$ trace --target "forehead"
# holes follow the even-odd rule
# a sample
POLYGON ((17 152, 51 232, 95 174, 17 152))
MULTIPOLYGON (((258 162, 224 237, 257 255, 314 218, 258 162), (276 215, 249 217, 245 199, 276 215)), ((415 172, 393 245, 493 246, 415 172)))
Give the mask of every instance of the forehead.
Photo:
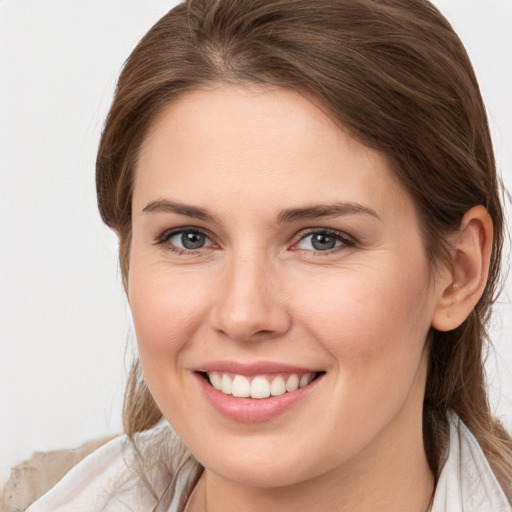
POLYGON ((261 87, 219 86, 188 93, 167 107, 153 123, 142 146, 135 175, 134 202, 143 207, 144 203, 160 197, 187 198, 194 202, 215 201, 219 203, 248 208, 253 201, 260 201, 264 196, 269 205, 274 201, 304 203, 315 201, 373 200, 375 206, 384 206, 391 196, 395 206, 408 199, 392 173, 388 160, 382 153, 364 146, 341 129, 317 106, 296 92, 279 88, 261 87))

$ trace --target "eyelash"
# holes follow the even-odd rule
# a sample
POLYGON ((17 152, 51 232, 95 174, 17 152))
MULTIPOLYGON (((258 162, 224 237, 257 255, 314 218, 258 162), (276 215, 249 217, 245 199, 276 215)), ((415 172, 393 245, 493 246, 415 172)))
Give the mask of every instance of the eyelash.
MULTIPOLYGON (((316 256, 321 256, 328 255, 343 249, 353 247, 356 243, 355 239, 340 231, 323 228, 313 230, 309 230, 301 233, 296 236, 296 241, 291 245, 291 250, 298 251, 305 251, 316 256), (303 249, 296 247, 299 243, 314 235, 322 235, 334 238, 337 242, 341 242, 341 245, 330 249, 322 250, 315 250, 303 249)), ((178 229, 168 230, 164 232, 155 239, 155 245, 163 247, 165 250, 173 252, 177 254, 183 254, 187 255, 196 254, 210 247, 210 245, 194 249, 181 248, 169 243, 172 238, 181 234, 190 233, 201 234, 211 241, 211 236, 205 230, 195 227, 184 227, 178 229)))
POLYGON ((208 248, 210 246, 193 249, 180 248, 170 243, 170 240, 175 236, 186 233, 190 233, 201 234, 211 241, 211 236, 205 231, 196 227, 184 227, 178 229, 168 230, 164 232, 155 239, 155 245, 163 247, 166 250, 175 253, 179 255, 182 254, 186 255, 197 254, 198 252, 208 248))
POLYGON ((298 235, 298 239, 292 246, 292 250, 300 251, 301 250, 309 252, 316 257, 319 256, 326 256, 338 251, 355 246, 356 242, 354 239, 343 232, 335 230, 323 228, 309 230, 306 232, 298 235), (324 250, 313 250, 303 249, 295 247, 301 242, 315 235, 322 235, 334 238, 336 242, 342 242, 339 246, 324 250))

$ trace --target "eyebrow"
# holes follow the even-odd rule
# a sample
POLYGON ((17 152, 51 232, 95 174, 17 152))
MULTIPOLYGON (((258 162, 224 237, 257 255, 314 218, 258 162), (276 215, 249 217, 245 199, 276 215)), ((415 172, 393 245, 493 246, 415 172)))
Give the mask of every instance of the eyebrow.
POLYGON ((206 210, 202 208, 183 204, 163 199, 159 199, 149 203, 143 208, 142 212, 147 213, 174 213, 198 219, 204 221, 215 221, 215 217, 206 210))
MULTIPOLYGON (((379 220, 381 220, 378 214, 372 209, 361 204, 340 202, 340 203, 313 205, 314 206, 286 209, 281 211, 278 216, 278 223, 289 223, 300 220, 359 214, 364 214, 372 216, 379 220)), ((164 199, 158 199, 147 204, 142 211, 145 213, 173 213, 205 221, 218 222, 214 216, 205 209, 164 199)))
POLYGON ((338 203, 316 205, 309 207, 288 209, 281 211, 278 217, 278 221, 281 223, 293 222, 299 220, 349 215, 360 214, 364 214, 372 216, 379 220, 381 220, 378 214, 371 208, 355 203, 347 203, 342 202, 338 203))

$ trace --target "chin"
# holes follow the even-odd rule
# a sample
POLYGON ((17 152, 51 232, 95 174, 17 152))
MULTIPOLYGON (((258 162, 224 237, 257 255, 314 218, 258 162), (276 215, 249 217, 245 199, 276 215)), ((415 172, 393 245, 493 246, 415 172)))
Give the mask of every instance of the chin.
POLYGON ((289 467, 284 468, 274 464, 258 465, 257 463, 249 465, 245 463, 242 465, 228 465, 224 464, 220 467, 214 467, 208 468, 209 470, 225 479, 246 487, 263 488, 280 488, 292 486, 308 479, 307 475, 298 473, 289 467))
POLYGON ((270 444, 259 448, 255 445, 246 449, 224 450, 207 454, 204 459, 198 458, 207 470, 227 480, 247 487, 266 488, 277 488, 288 487, 309 480, 329 471, 327 459, 321 457, 315 458, 301 450, 296 443, 290 443, 290 451, 285 451, 270 444))

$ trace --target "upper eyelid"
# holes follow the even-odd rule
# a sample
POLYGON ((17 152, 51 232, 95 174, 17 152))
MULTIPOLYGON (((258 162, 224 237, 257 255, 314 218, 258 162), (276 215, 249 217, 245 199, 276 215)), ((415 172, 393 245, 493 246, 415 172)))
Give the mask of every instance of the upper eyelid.
POLYGON ((199 227, 195 226, 183 226, 185 227, 173 228, 167 229, 158 234, 154 240, 154 244, 157 245, 166 241, 167 241, 174 236, 186 232, 197 232, 203 234, 213 242, 213 237, 209 231, 199 227))
POLYGON ((357 241, 354 236, 351 235, 344 231, 331 228, 324 228, 318 227, 320 228, 308 228, 301 230, 293 237, 297 240, 302 240, 308 236, 320 233, 324 233, 328 234, 352 241, 354 243, 358 242, 357 241))
POLYGON ((308 254, 308 257, 321 257, 328 258, 340 254, 340 250, 343 254, 348 250, 353 249, 358 247, 358 241, 352 236, 343 231, 332 229, 320 228, 318 229, 312 229, 298 234, 298 236, 288 250, 301 252, 304 254, 308 254), (339 246, 324 250, 306 249, 297 246, 309 236, 323 233, 336 238, 340 242, 341 242, 339 246))

